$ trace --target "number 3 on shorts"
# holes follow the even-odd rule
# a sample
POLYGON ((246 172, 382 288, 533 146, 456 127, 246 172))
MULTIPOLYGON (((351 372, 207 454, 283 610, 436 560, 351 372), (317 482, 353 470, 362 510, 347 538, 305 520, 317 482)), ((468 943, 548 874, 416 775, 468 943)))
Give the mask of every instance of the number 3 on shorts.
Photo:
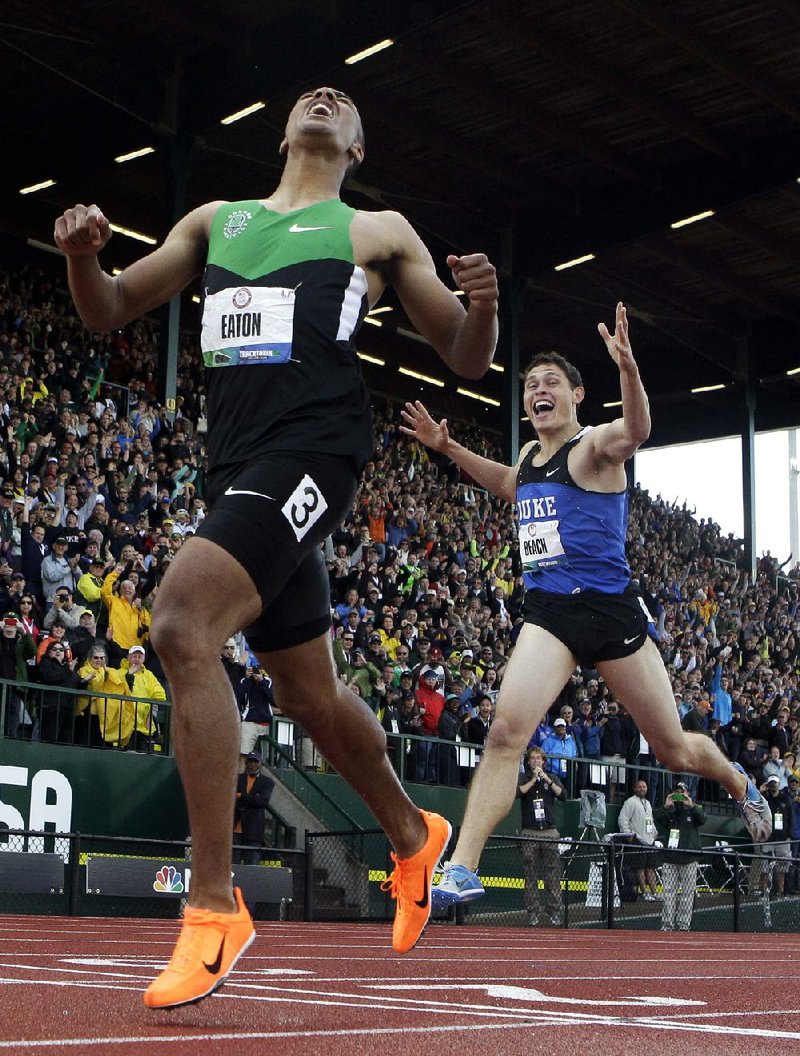
POLYGON ((281 511, 288 521, 299 543, 328 507, 318 486, 310 476, 306 474, 286 502, 281 511))

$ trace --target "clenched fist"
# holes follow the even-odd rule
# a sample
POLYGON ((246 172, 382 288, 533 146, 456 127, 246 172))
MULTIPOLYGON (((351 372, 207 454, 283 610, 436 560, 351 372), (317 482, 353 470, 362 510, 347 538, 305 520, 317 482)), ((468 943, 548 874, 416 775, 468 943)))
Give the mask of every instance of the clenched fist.
POLYGON ((68 210, 56 220, 54 234, 55 245, 70 258, 83 257, 95 255, 107 244, 112 235, 109 223, 98 206, 94 205, 88 207, 78 204, 68 210))

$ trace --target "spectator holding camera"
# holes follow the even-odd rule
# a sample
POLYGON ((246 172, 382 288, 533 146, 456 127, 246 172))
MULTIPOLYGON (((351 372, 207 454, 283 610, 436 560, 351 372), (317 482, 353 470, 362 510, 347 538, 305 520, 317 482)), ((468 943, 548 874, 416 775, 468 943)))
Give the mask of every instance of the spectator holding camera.
POLYGON ((787 787, 781 785, 782 778, 775 773, 767 778, 760 788, 765 797, 772 816, 772 833, 767 841, 754 847, 759 857, 754 861, 751 871, 751 888, 758 886, 762 893, 769 892, 774 879, 776 897, 784 897, 786 878, 790 870, 792 862, 791 831, 793 808, 793 803, 787 787), (754 882, 758 873, 758 885, 754 882))
POLYGON ((545 769, 546 754, 539 748, 533 748, 526 753, 524 773, 519 778, 517 794, 521 802, 521 835, 525 838, 521 846, 525 881, 524 900, 528 926, 536 926, 540 919, 539 880, 544 884, 544 910, 549 924, 557 926, 561 923, 562 904, 561 883, 561 868, 558 843, 560 835, 555 823, 554 800, 565 797, 565 791, 557 776, 545 769))
POLYGON ((60 617, 68 631, 78 627, 80 618, 84 611, 84 607, 75 603, 71 588, 62 586, 54 594, 51 607, 44 616, 44 628, 49 630, 54 620, 60 617))
POLYGON ((697 874, 697 861, 701 852, 700 830, 706 819, 704 809, 692 799, 684 782, 678 781, 674 786, 673 791, 666 796, 663 807, 655 811, 655 820, 665 828, 662 874, 664 887, 661 931, 687 931, 691 929, 697 874))
POLYGON ((129 578, 121 579, 123 573, 130 570, 128 565, 118 563, 113 571, 106 575, 101 590, 101 598, 108 611, 108 639, 116 648, 116 653, 120 658, 126 657, 132 646, 144 644, 149 637, 150 614, 142 605, 141 598, 136 596, 136 589, 134 584, 129 578))
MULTIPOLYGON (((26 682, 29 669, 28 662, 35 656, 35 645, 32 636, 24 631, 23 626, 16 613, 7 611, 2 621, 2 635, 0 635, 0 677, 10 682, 22 683, 26 682)), ((4 735, 14 738, 30 737, 32 724, 30 716, 26 709, 24 699, 19 686, 8 686, 4 735)))

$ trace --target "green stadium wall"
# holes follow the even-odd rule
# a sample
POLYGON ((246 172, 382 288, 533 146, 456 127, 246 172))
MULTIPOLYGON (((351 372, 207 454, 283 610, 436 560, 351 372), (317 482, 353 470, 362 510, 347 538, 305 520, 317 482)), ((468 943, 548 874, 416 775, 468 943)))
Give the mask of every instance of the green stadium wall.
MULTIPOLYGON (((175 761, 166 757, 0 739, 0 827, 183 841, 189 833, 185 803, 175 761)), ((443 814, 457 827, 461 822, 466 801, 466 790, 428 785, 407 784, 407 789, 418 807, 443 814)), ((365 829, 378 827, 374 818, 356 793, 337 774, 314 774, 313 779, 365 829)), ((741 838, 744 830, 736 816, 710 814, 702 832, 706 838, 741 838)), ((580 802, 571 801, 556 805, 558 827, 563 836, 580 835, 580 802)), ((302 800, 305 781, 291 769, 280 769, 275 775, 302 800)), ((519 808, 515 805, 496 831, 509 836, 519 831, 519 808)), ((605 831, 616 831, 617 807, 609 807, 605 831)))

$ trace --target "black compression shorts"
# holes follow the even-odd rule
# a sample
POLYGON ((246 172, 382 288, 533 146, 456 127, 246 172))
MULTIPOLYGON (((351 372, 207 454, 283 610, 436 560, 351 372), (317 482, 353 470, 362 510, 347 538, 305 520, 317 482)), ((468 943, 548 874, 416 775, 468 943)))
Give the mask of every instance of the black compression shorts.
POLYGON ((564 595, 533 589, 526 592, 523 611, 525 622, 542 627, 561 641, 584 666, 593 666, 598 661, 619 659, 637 652, 646 641, 651 618, 639 589, 631 583, 622 594, 606 594, 594 591, 583 591, 576 594, 564 595))
POLYGON ((257 652, 285 649, 314 639, 330 628, 330 585, 320 543, 343 522, 351 508, 358 481, 356 465, 347 458, 306 452, 274 453, 267 460, 220 468, 209 475, 208 496, 210 511, 198 528, 197 535, 218 544, 244 567, 262 597, 263 612, 244 632, 250 647, 257 652))

